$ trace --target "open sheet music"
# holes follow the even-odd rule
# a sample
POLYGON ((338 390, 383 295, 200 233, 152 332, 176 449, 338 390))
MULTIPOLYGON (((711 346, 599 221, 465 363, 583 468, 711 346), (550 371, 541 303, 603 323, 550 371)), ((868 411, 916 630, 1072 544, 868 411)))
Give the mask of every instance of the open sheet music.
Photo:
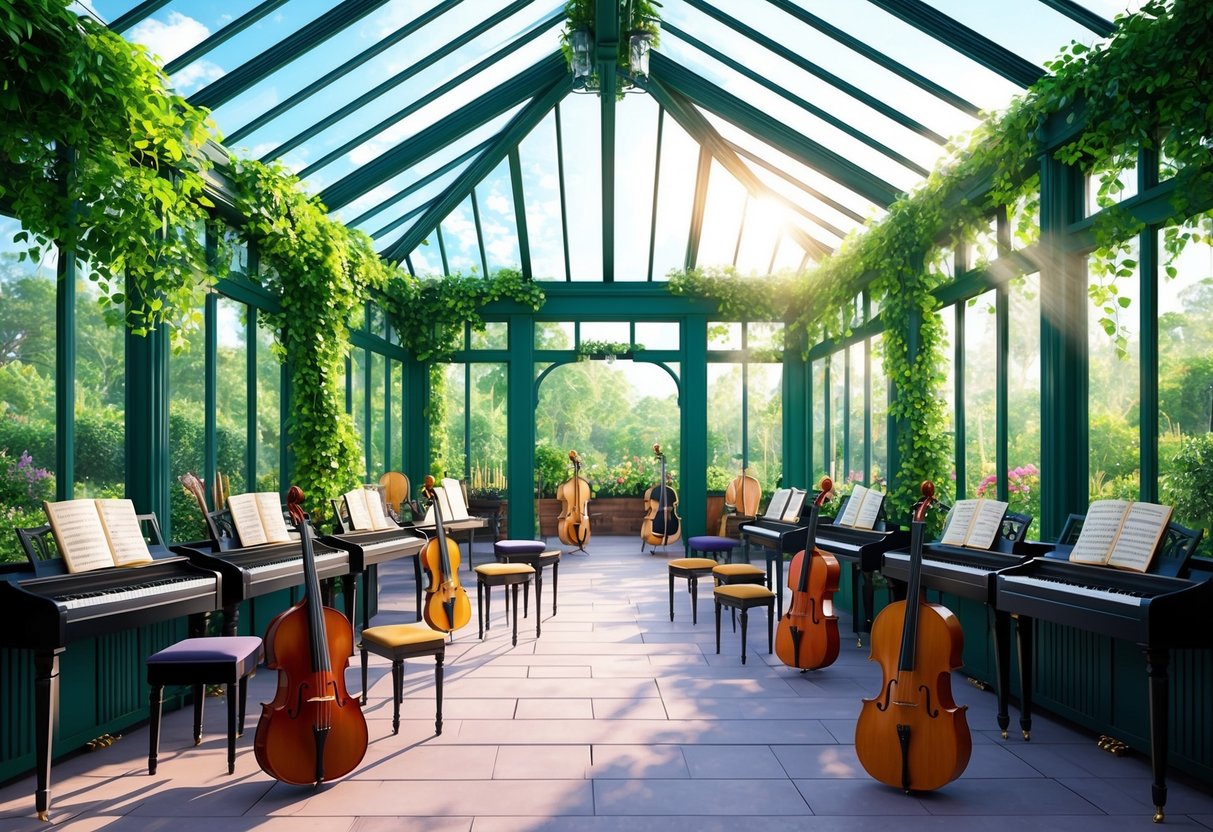
POLYGON ((883 504, 885 494, 861 485, 855 485, 844 509, 842 514, 836 524, 861 529, 873 529, 883 504))
POLYGON ((242 546, 255 546, 271 543, 289 542, 292 538, 286 525, 279 495, 273 492, 259 492, 233 495, 228 498, 228 509, 230 513, 242 546))
POLYGON ((1002 522, 1008 508, 1008 503, 1000 501, 981 498, 956 501, 953 507, 940 540, 942 544, 984 549, 990 550, 1001 528, 1002 522))
POLYGON ((1140 572, 1147 571, 1171 516, 1173 507, 1150 503, 1118 500, 1102 500, 1090 504, 1079 538, 1070 554, 1070 562, 1105 565, 1140 572))
POLYGON ((343 496, 352 529, 357 531, 399 528, 387 515, 384 509, 382 496, 378 488, 371 486, 347 491, 343 496))
POLYGON ((783 522, 792 523, 798 522, 803 511, 803 507, 808 493, 804 489, 792 488, 790 492, 787 504, 784 509, 782 514, 779 519, 783 522))
POLYGON ((59 502, 44 502, 43 506, 60 553, 69 572, 74 573, 115 566, 134 566, 151 562, 153 558, 149 550, 132 501, 123 499, 109 499, 103 500, 79 499, 59 502))
POLYGON ((766 512, 762 515, 763 519, 780 521, 788 508, 788 502, 792 495, 792 489, 786 488, 780 488, 773 493, 767 507, 766 512))
MULTIPOLYGON (((442 485, 434 488, 435 496, 441 510, 443 522, 447 523, 452 521, 465 520, 470 518, 468 510, 459 481, 451 478, 443 478, 442 485)), ((434 510, 432 504, 428 509, 424 519, 420 525, 427 526, 435 525, 434 510)))

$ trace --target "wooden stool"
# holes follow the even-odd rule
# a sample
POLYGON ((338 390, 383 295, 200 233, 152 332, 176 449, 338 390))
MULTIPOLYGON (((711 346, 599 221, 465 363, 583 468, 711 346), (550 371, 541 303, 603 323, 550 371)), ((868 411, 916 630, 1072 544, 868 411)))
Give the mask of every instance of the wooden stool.
POLYGON ((776 595, 768 588, 755 584, 720 585, 714 589, 716 637, 716 653, 720 654, 720 627, 721 607, 725 606, 741 610, 741 656, 742 664, 746 664, 746 645, 749 607, 766 606, 768 615, 768 654, 773 653, 773 623, 776 595))
MULTIPOLYGON (((541 597, 543 585, 543 569, 550 565, 552 569, 552 616, 557 614, 558 573, 561 554, 561 550, 548 550, 542 541, 518 540, 504 540, 495 542, 494 547, 495 558, 500 563, 522 563, 532 566, 535 571, 535 581, 537 612, 536 630, 539 636, 541 627, 541 597)), ((529 585, 524 585, 524 617, 529 616, 529 585)))
POLYGON ((732 538, 708 535, 710 536, 695 536, 688 539, 688 555, 692 558, 696 557, 699 552, 704 556, 713 558, 719 562, 721 557, 727 555, 728 563, 733 563, 733 550, 740 545, 738 541, 732 538))
POLYGON ((697 624, 697 586, 699 578, 711 575, 714 568, 718 565, 716 560, 708 558, 681 558, 668 561, 669 583, 669 601, 670 621, 674 621, 674 584, 675 578, 685 578, 688 582, 688 588, 691 598, 693 624, 697 624))
POLYGON ((154 654, 147 659, 147 680, 150 687, 149 747, 148 774, 156 774, 163 687, 167 685, 192 685, 194 704, 194 744, 200 745, 203 704, 206 684, 225 684, 228 716, 228 774, 234 773, 236 738, 243 733, 248 677, 254 673, 261 657, 262 640, 256 636, 188 638, 154 654))
POLYGON ((367 678, 367 653, 372 653, 391 661, 394 706, 392 728, 393 734, 398 734, 403 690, 403 661, 408 658, 430 655, 435 656, 435 679, 436 701, 435 732, 439 736, 442 732, 442 708, 445 644, 445 635, 422 624, 401 624, 397 625, 384 625, 363 629, 361 642, 362 674, 362 704, 366 704, 367 678))
MULTIPOLYGON (((518 627, 518 585, 528 585, 535 574, 535 569, 530 565, 518 563, 492 563, 475 567, 477 578, 477 597, 479 632, 479 638, 483 640, 485 631, 491 627, 491 589, 495 586, 505 586, 512 587, 513 597, 513 626, 512 645, 516 647, 518 627)), ((507 618, 509 613, 509 599, 507 595, 507 618)), ((539 638, 539 629, 537 625, 536 637, 539 638)))
MULTIPOLYGON (((767 574, 763 569, 748 563, 728 564, 717 565, 712 571, 716 586, 740 584, 756 584, 766 586, 767 580, 767 574)), ((736 632, 736 609, 732 607, 731 612, 733 631, 736 632)))

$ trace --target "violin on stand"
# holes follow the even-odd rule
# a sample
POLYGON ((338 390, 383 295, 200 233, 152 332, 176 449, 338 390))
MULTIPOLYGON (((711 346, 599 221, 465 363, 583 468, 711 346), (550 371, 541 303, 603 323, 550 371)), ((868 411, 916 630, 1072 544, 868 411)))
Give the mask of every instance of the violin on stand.
POLYGON ((275 618, 267 629, 265 643, 267 668, 279 670, 278 685, 274 700, 264 705, 255 736, 254 749, 258 765, 273 778, 289 784, 319 786, 322 782, 345 776, 363 760, 368 744, 368 728, 357 697, 350 697, 345 686, 345 672, 354 644, 352 626, 342 613, 321 604, 309 521, 302 509, 303 491, 292 485, 287 496, 289 513, 301 536, 305 579, 305 598, 275 618))
POLYGON ((951 693, 951 671, 962 663, 963 635, 960 623, 952 612, 939 604, 926 603, 921 594, 921 567, 924 520, 928 509, 936 503, 933 483, 922 483, 922 499, 915 507, 911 525, 910 578, 906 599, 886 606, 872 623, 870 660, 879 662, 884 676, 879 695, 863 701, 855 736, 856 753, 866 771, 876 780, 907 792, 936 790, 960 776, 971 755, 971 738, 963 706, 956 706, 951 693))
POLYGON ((562 501, 562 511, 558 519, 558 536, 561 542, 576 547, 573 551, 580 551, 587 554, 585 546, 590 537, 590 523, 588 511, 588 504, 591 493, 590 483, 580 475, 582 460, 575 450, 570 450, 568 456, 574 467, 574 475, 559 486, 555 495, 562 501))
POLYGON ((646 490, 644 497, 646 513, 641 525, 642 551, 644 543, 654 547, 663 547, 681 538, 681 520, 677 514, 678 497, 675 490, 667 485, 665 456, 659 443, 653 446, 654 454, 660 462, 660 475, 658 483, 646 490))
POLYGON ((814 547, 819 510, 834 487, 831 478, 822 478, 819 493, 810 506, 805 549, 794 556, 789 566, 787 585, 792 592, 789 608, 779 621, 775 639, 775 653, 785 665, 805 671, 827 667, 837 659, 839 652, 837 618, 833 612, 832 597, 839 584, 840 566, 835 556, 814 547))
POLYGON ((447 537, 444 530, 440 503, 434 487, 435 481, 432 476, 426 476, 422 493, 430 500, 434 511, 435 535, 428 542, 420 555, 422 564, 427 572, 428 582, 423 610, 423 620, 434 630, 449 633, 466 625, 470 619, 470 602, 466 592, 459 582, 458 571, 460 556, 458 545, 447 537))

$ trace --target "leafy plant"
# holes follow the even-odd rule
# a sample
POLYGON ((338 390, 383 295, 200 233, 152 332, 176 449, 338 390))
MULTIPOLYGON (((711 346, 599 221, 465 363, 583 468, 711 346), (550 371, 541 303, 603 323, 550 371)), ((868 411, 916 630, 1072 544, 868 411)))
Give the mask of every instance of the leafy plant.
POLYGON ((644 346, 639 344, 631 344, 624 342, 618 342, 594 340, 582 340, 578 346, 577 351, 581 361, 590 356, 603 355, 609 357, 625 356, 644 350, 644 346))
POLYGON ((1183 443, 1173 463, 1173 472, 1165 478, 1164 485, 1174 503, 1176 519, 1184 525, 1200 525, 1206 530, 1204 550, 1209 551, 1208 538, 1213 529, 1213 432, 1190 437, 1183 443))

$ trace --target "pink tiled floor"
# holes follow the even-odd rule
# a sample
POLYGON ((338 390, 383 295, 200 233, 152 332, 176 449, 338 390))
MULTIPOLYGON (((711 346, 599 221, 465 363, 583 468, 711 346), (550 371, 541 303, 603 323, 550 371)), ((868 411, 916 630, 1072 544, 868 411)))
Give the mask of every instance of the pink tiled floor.
MULTIPOLYGON (((908 796, 869 780, 855 758, 852 739, 860 698, 874 694, 880 672, 846 636, 839 661, 827 670, 800 675, 767 655, 764 613, 752 614, 748 665, 741 666, 738 640, 725 621, 721 656, 715 654, 710 590, 700 594, 699 626, 692 626, 687 593, 678 592, 675 622, 669 622, 664 558, 641 554, 637 540, 595 537, 588 556, 566 556, 560 569, 559 613, 551 618, 551 580, 545 582, 543 635, 537 642, 529 622, 520 625, 518 646, 511 647, 498 596, 495 625, 484 642, 477 642, 474 621, 447 648, 443 735, 434 736, 432 659, 407 663, 400 736, 391 736, 388 665, 373 658, 368 718, 371 742, 363 764, 349 776, 315 791, 276 783, 260 771, 251 752, 259 702, 271 699, 276 676, 263 668, 250 685, 248 730, 239 743, 235 775, 226 775, 223 701, 209 700, 205 742, 193 748, 187 709, 165 715, 158 775, 146 775, 147 728, 133 730, 111 748, 60 762, 52 773, 52 825, 69 830, 196 832, 413 832, 476 832, 661 830, 886 830, 894 820, 902 830, 1113 830, 1150 828, 1149 763, 1139 755, 1115 758, 1097 749, 1091 736, 1038 714, 1031 743, 1001 739, 994 723, 994 696, 956 680, 955 693, 968 710, 975 741, 971 763, 962 777, 936 794, 908 796)), ((1171 775, 1167 828, 1213 828, 1213 791, 1171 775)), ((379 624, 412 620, 411 566, 397 562, 383 568, 379 624)), ((0 832, 46 828, 33 815, 32 776, 0 789, 0 832)))

